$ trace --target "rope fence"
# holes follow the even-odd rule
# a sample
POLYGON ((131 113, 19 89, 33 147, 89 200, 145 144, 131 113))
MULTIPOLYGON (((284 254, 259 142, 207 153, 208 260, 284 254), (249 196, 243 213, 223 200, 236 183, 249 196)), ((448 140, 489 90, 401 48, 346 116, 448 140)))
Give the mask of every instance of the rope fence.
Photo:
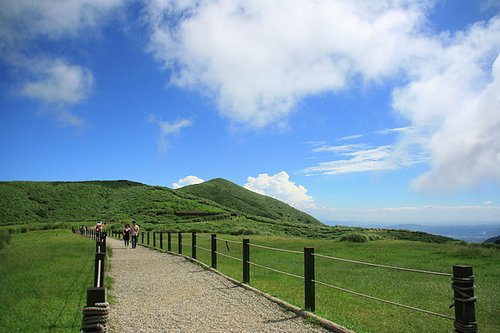
POLYGON ((233 256, 228 255, 217 251, 215 253, 224 257, 238 261, 242 262, 243 260, 239 258, 237 258, 233 256))
POLYGON ((383 299, 365 294, 336 286, 316 280, 312 281, 329 288, 335 289, 352 294, 362 297, 381 302, 385 303, 416 311, 443 318, 454 320, 454 318, 450 316, 418 308, 403 304, 383 299))
POLYGON ((104 285, 104 278, 105 274, 104 270, 105 264, 104 264, 106 253, 106 232, 96 232, 95 230, 88 233, 84 233, 84 235, 96 241, 95 265, 94 276, 94 282, 93 287, 87 289, 87 302, 82 311, 83 315, 81 327, 81 332, 86 333, 95 332, 99 332, 103 333, 108 331, 107 322, 109 319, 109 304, 106 300, 106 289, 104 285))
POLYGON ((317 257, 335 260, 345 262, 363 265, 374 267, 384 268, 402 271, 404 271, 434 275, 450 277, 454 276, 453 275, 449 273, 436 272, 416 269, 407 268, 387 265, 377 264, 359 261, 329 256, 318 254, 312 254, 317 257))
POLYGON ((249 264, 264 269, 277 273, 283 274, 284 275, 289 276, 303 280, 304 280, 304 277, 291 273, 290 273, 275 269, 262 265, 253 262, 249 262, 249 264))
POLYGON ((302 254, 302 256, 304 252, 300 251, 283 249, 275 248, 267 246, 255 244, 253 244, 253 243, 249 245, 252 247, 266 249, 281 252, 297 254, 302 254))
MULTIPOLYGON (((311 312, 315 311, 316 294, 315 289, 316 284, 320 286, 340 291, 375 301, 407 309, 448 320, 454 320, 454 328, 456 333, 477 333, 477 324, 475 318, 475 304, 477 300, 474 294, 474 278, 471 266, 453 266, 453 274, 447 273, 367 262, 314 253, 314 248, 306 247, 301 251, 278 248, 265 245, 250 243, 249 238, 241 241, 232 240, 219 237, 215 234, 207 235, 200 235, 191 232, 191 244, 182 244, 182 232, 166 232, 168 251, 171 252, 172 234, 176 235, 178 246, 178 253, 182 255, 182 247, 191 246, 191 258, 196 259, 196 248, 211 253, 211 267, 217 270, 217 256, 224 257, 242 263, 242 283, 250 285, 250 267, 252 266, 304 281, 304 308, 311 312), (409 305, 400 303, 341 287, 315 279, 315 258, 331 260, 370 267, 388 269, 397 271, 452 278, 452 287, 454 304, 449 307, 455 307, 455 317, 409 305), (290 254, 299 254, 303 256, 304 264, 303 276, 295 274, 261 264, 250 260, 251 248, 261 249, 290 254), (230 251, 229 244, 237 244, 242 246, 242 259, 217 250, 218 241, 225 243, 228 252, 230 251), (210 239, 210 248, 197 245, 197 238, 210 239)), ((150 245, 150 235, 147 231, 147 244, 150 245)), ((160 248, 162 245, 162 238, 163 232, 160 232, 160 248)), ((154 238, 154 247, 156 247, 156 235, 154 238)))

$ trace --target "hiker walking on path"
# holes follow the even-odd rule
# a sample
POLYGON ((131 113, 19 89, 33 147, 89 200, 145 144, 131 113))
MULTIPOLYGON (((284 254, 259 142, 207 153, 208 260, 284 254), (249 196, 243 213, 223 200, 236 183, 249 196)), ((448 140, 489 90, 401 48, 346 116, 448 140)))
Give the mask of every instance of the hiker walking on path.
POLYGON ((127 248, 129 247, 130 233, 131 229, 129 224, 126 224, 124 229, 123 230, 123 237, 125 248, 127 248))
POLYGON ((140 229, 138 224, 134 221, 132 223, 131 233, 132 239, 131 238, 132 245, 132 249, 135 249, 137 244, 139 232, 140 229))

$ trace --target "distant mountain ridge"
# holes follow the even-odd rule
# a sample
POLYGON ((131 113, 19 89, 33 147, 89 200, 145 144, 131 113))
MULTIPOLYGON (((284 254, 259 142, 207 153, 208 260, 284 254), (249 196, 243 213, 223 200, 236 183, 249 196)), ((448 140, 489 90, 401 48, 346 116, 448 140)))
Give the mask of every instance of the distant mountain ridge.
POLYGON ((308 224, 323 225, 321 222, 308 214, 294 208, 283 202, 273 198, 253 192, 229 181, 221 178, 217 178, 205 182, 180 188, 174 191, 189 194, 216 202, 221 205, 249 215, 253 215, 282 220, 287 222, 308 224))

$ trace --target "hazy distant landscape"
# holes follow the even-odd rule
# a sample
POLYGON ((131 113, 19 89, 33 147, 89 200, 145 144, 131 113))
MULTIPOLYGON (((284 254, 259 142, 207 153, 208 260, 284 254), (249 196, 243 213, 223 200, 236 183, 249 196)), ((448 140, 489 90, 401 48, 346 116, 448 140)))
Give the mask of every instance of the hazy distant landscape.
POLYGON ((452 238, 469 242, 480 243, 490 238, 495 237, 500 235, 500 222, 497 224, 482 224, 463 226, 465 225, 438 225, 434 226, 415 224, 410 224, 388 225, 380 223, 367 223, 345 222, 326 222, 330 225, 337 225, 352 226, 368 228, 399 229, 414 231, 420 231, 428 233, 452 238))

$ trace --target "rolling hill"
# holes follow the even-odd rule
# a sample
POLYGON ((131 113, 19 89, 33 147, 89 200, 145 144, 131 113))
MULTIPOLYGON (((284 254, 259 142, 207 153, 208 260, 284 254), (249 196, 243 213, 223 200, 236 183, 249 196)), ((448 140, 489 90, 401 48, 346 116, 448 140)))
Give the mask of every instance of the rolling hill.
POLYGON ((147 185, 125 180, 111 181, 57 182, 30 182, 26 181, 0 182, 0 229, 23 231, 44 228, 51 228, 56 224, 62 227, 72 225, 84 224, 91 225, 101 219, 112 229, 121 229, 124 224, 136 220, 144 230, 170 230, 174 231, 237 234, 289 235, 306 238, 350 240, 354 241, 358 240, 399 239, 441 243, 455 240, 450 238, 403 230, 367 229, 352 227, 326 226, 311 216, 296 209, 278 200, 249 191, 229 181, 220 178, 175 190, 164 187, 147 185))
POLYGON ((322 223, 313 217, 288 205, 276 199, 253 192, 222 178, 218 178, 199 184, 187 186, 176 190, 176 192, 185 193, 210 200, 244 214, 265 217, 292 223, 298 223, 318 225, 322 225, 322 223))

